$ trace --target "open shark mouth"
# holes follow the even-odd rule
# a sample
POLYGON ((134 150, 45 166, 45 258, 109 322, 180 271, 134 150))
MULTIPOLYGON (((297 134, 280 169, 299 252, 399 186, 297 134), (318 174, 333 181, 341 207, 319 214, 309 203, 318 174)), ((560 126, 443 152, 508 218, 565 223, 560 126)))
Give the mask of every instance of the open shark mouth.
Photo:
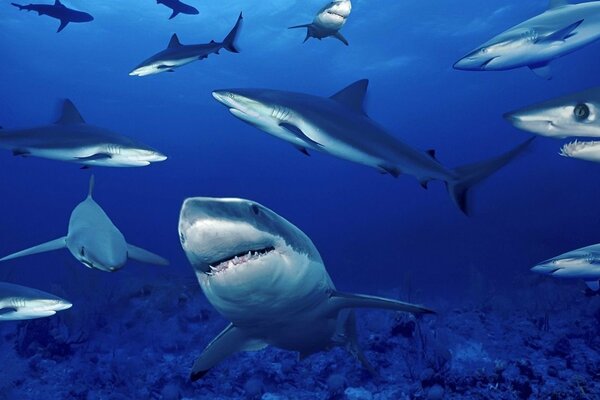
POLYGON ((230 268, 241 265, 248 262, 256 260, 274 251, 276 247, 270 246, 260 249, 250 250, 243 252, 212 262, 209 266, 211 272, 207 272, 207 275, 213 275, 217 273, 222 272, 230 268))
POLYGON ((584 150, 596 150, 600 154, 600 141, 582 141, 576 140, 567 144, 566 144, 561 148, 560 155, 566 157, 576 157, 578 153, 584 150))

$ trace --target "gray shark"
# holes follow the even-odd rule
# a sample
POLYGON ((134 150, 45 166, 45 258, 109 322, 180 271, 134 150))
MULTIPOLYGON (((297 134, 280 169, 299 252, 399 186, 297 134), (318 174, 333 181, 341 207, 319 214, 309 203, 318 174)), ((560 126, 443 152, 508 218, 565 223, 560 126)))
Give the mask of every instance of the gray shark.
POLYGON ((457 62, 453 67, 460 70, 487 71, 507 70, 526 66, 538 75, 549 80, 552 76, 549 64, 555 59, 576 51, 600 38, 600 0, 578 4, 570 4, 565 0, 550 0, 550 6, 547 11, 520 24, 500 34, 477 48, 457 62))
POLYGON ((192 380, 200 379, 214 366, 231 354, 241 351, 259 350, 269 345, 299 353, 301 358, 337 346, 344 346, 360 360, 368 369, 372 370, 357 343, 354 308, 377 308, 421 314, 433 313, 428 308, 385 298, 339 292, 335 287, 314 244, 302 231, 274 212, 255 202, 241 199, 191 198, 184 201, 179 220, 179 231, 181 244, 197 276, 200 285, 209 302, 231 323, 206 348, 194 364, 191 376, 192 380))
POLYGON ((104 211, 94 200, 92 196, 94 185, 93 175, 90 179, 89 192, 87 198, 74 208, 70 218, 67 235, 59 238, 1 258, 0 262, 35 254, 61 249, 66 247, 76 259, 89 268, 110 272, 117 271, 124 266, 128 258, 147 263, 159 265, 168 265, 168 261, 161 257, 141 248, 128 244, 123 235, 110 219, 104 211))
POLYGON ((207 44, 189 45, 182 45, 178 38, 177 34, 173 34, 166 49, 154 55, 137 66, 129 75, 134 76, 143 76, 152 75, 164 72, 173 72, 174 69, 198 60, 202 60, 206 58, 211 54, 219 54, 220 49, 225 49, 233 53, 239 52, 235 45, 235 40, 243 19, 242 12, 239 17, 234 27, 222 42, 215 42, 214 40, 207 44))
POLYGON ((231 89, 213 91, 213 98, 225 105, 234 116, 255 127, 291 143, 302 152, 308 155, 308 149, 321 151, 340 158, 372 167, 396 177, 402 174, 412 175, 426 188, 429 181, 434 180, 444 181, 453 200, 463 213, 468 214, 467 193, 470 188, 496 171, 523 152, 531 140, 500 156, 486 161, 453 169, 448 169, 438 162, 432 149, 422 153, 390 135, 366 115, 363 104, 368 84, 368 80, 360 80, 328 98, 319 97, 306 94, 263 89, 231 89))
POLYGON ((69 8, 63 5, 60 0, 55 0, 54 5, 42 4, 36 4, 22 5, 15 3, 10 3, 15 7, 19 8, 19 10, 34 11, 38 13, 38 15, 46 15, 60 20, 60 24, 57 32, 61 32, 70 22, 78 23, 89 22, 93 20, 93 16, 87 13, 69 8))
POLYGON ((167 157, 154 149, 113 132, 86 123, 72 102, 68 99, 63 102, 62 114, 55 124, 26 129, 0 130, 0 148, 5 148, 11 150, 15 156, 34 156, 51 159, 78 163, 86 166, 125 167, 133 167, 146 166, 153 162, 164 161, 167 157))
POLYGON ((72 304, 65 300, 51 294, 38 290, 22 286, 4 282, 0 282, 0 321, 21 320, 25 320, 51 316, 57 312, 71 308, 72 304))
POLYGON ((571 251, 538 264, 531 269, 533 272, 558 278, 577 279, 584 280, 589 288, 596 292, 600 290, 600 243, 590 246, 571 251))
POLYGON ((339 40, 346 45, 350 45, 345 37, 341 34, 340 29, 345 25, 346 21, 350 14, 352 6, 350 0, 333 0, 318 12, 312 23, 294 26, 288 29, 307 28, 307 33, 304 42, 312 37, 320 40, 327 37, 333 37, 339 40))
POLYGON ((194 7, 184 3, 178 0, 157 0, 156 3, 158 4, 162 4, 171 9, 172 9, 172 13, 169 19, 172 19, 181 13, 191 15, 196 15, 200 12, 194 7))
MULTIPOLYGON (((589 138, 600 138, 600 88, 598 87, 556 98, 533 105, 505 114, 504 118, 517 128, 544 136, 556 138, 576 137, 589 138)), ((584 141, 576 140, 563 146, 559 155, 595 162, 600 162, 600 140, 584 141)))

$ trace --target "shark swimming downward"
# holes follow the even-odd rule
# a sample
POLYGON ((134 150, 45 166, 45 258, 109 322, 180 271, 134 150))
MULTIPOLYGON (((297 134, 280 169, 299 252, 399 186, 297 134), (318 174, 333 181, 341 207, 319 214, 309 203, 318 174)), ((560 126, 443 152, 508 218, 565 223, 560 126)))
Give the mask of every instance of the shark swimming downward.
POLYGON ((206 59, 211 54, 219 54, 221 48, 233 53, 240 53, 234 44, 243 19, 241 12, 236 23, 236 24, 222 42, 215 42, 214 40, 207 44, 187 45, 183 45, 179 40, 177 34, 173 34, 167 48, 144 61, 128 74, 131 76, 145 76, 152 75, 164 72, 174 72, 174 69, 198 60, 206 59))
POLYGON ((46 317, 56 314, 56 312, 68 309, 72 307, 71 303, 54 295, 35 289, 4 282, 0 282, 0 321, 15 321, 32 319, 46 317))
POLYGON ((263 89, 230 89, 213 91, 213 97, 228 108, 232 115, 257 128, 289 142, 307 156, 310 150, 318 150, 350 161, 369 166, 395 177, 405 174, 414 176, 425 189, 431 180, 440 180, 445 182, 453 201, 464 214, 469 212, 467 195, 470 188, 498 170, 524 151, 533 139, 529 139, 509 152, 489 160, 452 169, 445 168, 436 158, 433 150, 422 152, 393 137, 366 115, 363 106, 368 84, 368 80, 359 80, 330 97, 326 98, 300 93, 263 89))
POLYGON ((61 21, 57 32, 61 32, 70 22, 80 23, 93 21, 93 16, 87 13, 69 8, 63 5, 60 0, 55 0, 54 5, 42 4, 36 4, 22 5, 15 3, 10 3, 19 9, 19 10, 34 11, 38 13, 38 15, 46 15, 61 21))
POLYGON ((231 322, 205 349, 193 366, 191 377, 194 381, 200 379, 213 367, 227 357, 237 352, 259 350, 269 345, 299 353, 301 359, 315 353, 337 346, 345 347, 360 360, 367 369, 374 371, 358 346, 354 308, 377 308, 421 314, 433 313, 428 308, 385 298, 339 292, 335 287, 314 244, 302 231, 274 212, 255 202, 241 199, 191 198, 185 201, 180 213, 179 230, 181 244, 195 272, 204 294, 217 311, 231 322))

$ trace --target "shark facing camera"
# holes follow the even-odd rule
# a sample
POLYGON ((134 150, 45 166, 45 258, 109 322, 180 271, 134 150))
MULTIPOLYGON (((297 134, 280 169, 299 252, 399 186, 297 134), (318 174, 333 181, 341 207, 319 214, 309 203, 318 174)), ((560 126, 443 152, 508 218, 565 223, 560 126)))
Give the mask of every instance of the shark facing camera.
POLYGON ((274 212, 259 204, 248 200, 223 198, 188 198, 182 206, 179 223, 179 234, 182 247, 196 274, 201 287, 208 300, 220 314, 232 323, 209 344, 194 364, 191 376, 192 380, 199 380, 213 367, 232 354, 241 351, 259 350, 269 345, 300 353, 301 358, 337 346, 347 347, 369 371, 374 371, 357 343, 354 308, 377 308, 421 314, 433 313, 428 308, 385 298, 339 292, 335 287, 314 244, 301 230, 274 212))

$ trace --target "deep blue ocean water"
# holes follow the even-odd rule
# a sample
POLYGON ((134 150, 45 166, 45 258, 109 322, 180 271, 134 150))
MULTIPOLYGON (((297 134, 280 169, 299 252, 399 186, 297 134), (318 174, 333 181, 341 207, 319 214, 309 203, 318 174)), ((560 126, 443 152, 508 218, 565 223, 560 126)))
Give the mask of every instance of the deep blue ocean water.
MULTIPOLYGON (((361 312, 361 332, 374 364, 385 363, 384 381, 372 381, 346 352, 325 353, 289 367, 295 355, 268 349, 268 363, 260 355, 238 356, 219 367, 218 378, 201 385, 186 381, 192 361, 225 323, 205 301, 177 238, 177 218, 182 201, 189 196, 243 197, 262 203, 300 227, 316 244, 336 285, 344 290, 407 298, 439 309, 440 319, 426 324, 447 332, 443 345, 451 349, 456 337, 489 337, 489 328, 470 321, 469 313, 485 315, 504 330, 492 352, 510 364, 518 359, 538 365, 552 356, 532 356, 523 338, 538 328, 508 328, 551 315, 552 348, 568 328, 573 336, 590 329, 598 336, 600 325, 588 327, 599 307, 598 299, 582 297, 583 282, 556 281, 532 275, 529 268, 537 262, 569 250, 599 242, 600 165, 558 157, 559 141, 540 137, 528 152, 475 189, 473 217, 467 218, 455 209, 442 183, 432 183, 425 192, 412 177, 391 178, 366 167, 315 152, 307 158, 286 143, 237 120, 210 96, 215 88, 262 87, 328 96, 360 78, 370 79, 366 112, 395 136, 421 149, 435 148, 443 165, 454 166, 481 160, 507 150, 530 136, 504 122, 501 114, 526 105, 600 84, 600 43, 553 62, 554 80, 543 81, 526 69, 481 73, 452 70, 452 63, 488 38, 546 9, 547 1, 353 1, 353 11, 343 31, 350 47, 332 39, 303 41, 304 33, 286 27, 310 22, 324 1, 190 1, 201 13, 168 20, 170 10, 151 1, 70 1, 65 4, 95 15, 92 23, 72 24, 56 35, 58 21, 17 10, 6 1, 0 4, 1 97, 0 125, 7 128, 41 125, 56 120, 61 99, 71 98, 87 122, 139 139, 169 155, 169 160, 142 168, 96 168, 80 170, 78 165, 37 158, 13 157, 8 150, 0 152, 0 252, 1 256, 66 234, 70 210, 85 197, 90 173, 96 176, 95 198, 130 241, 170 259, 170 267, 158 267, 132 262, 115 274, 85 269, 66 250, 0 263, 0 279, 52 292, 69 299, 75 305, 55 320, 86 320, 84 330, 66 322, 72 331, 86 331, 85 341, 50 367, 43 363, 55 354, 14 353, 15 333, 28 324, 61 324, 57 322, 4 323, 0 328, 3 361, 20 366, 13 375, 0 376, 1 398, 357 398, 403 398, 382 388, 405 388, 427 379, 395 368, 403 354, 397 349, 415 345, 386 337, 396 320, 384 312, 361 312), (223 53, 168 73, 140 78, 127 75, 142 60, 165 47, 175 31, 184 44, 223 39, 242 10, 245 16, 238 42, 241 54, 223 53), (90 364, 94 351, 114 357, 120 366, 152 343, 176 343, 178 347, 145 355, 133 380, 111 363, 90 364), (174 319, 201 309, 210 316, 201 319, 187 318, 183 329, 174 319), (56 382, 57 368, 79 371, 56 382), (82 380, 84 388, 73 381, 77 375, 98 375, 97 380, 82 380), (330 379, 334 370, 348 371, 342 383, 330 379), (284 372, 264 372, 276 361, 284 364, 284 372), (377 353, 377 340, 397 344, 377 353), (346 388, 361 388, 376 397, 353 393, 346 388), (152 393, 132 391, 143 386, 154 388, 152 393), (122 379, 105 378, 103 369, 122 379), (322 376, 323 387, 312 382, 322 376)), ((572 398, 598 398, 598 386, 580 392, 566 377, 556 384, 572 398)), ((599 347, 584 350, 599 366, 573 373, 588 382, 600 379, 599 347)), ((474 383, 482 398, 519 398, 523 393, 496 397, 486 384, 474 383)), ((474 398, 442 383, 448 396, 474 398)), ((576 342, 565 353, 580 351, 576 342)))

